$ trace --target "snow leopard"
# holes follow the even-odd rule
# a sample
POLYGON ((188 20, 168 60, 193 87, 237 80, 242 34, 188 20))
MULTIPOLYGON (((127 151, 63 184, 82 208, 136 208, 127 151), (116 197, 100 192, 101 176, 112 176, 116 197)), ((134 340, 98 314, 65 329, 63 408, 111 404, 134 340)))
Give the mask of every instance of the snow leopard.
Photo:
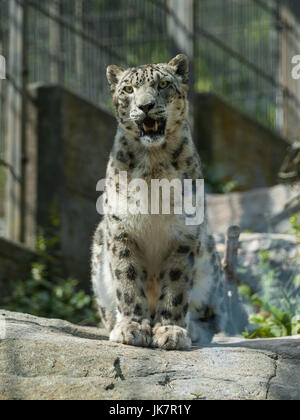
MULTIPOLYGON (((92 286, 98 305, 101 319, 112 341, 134 346, 153 347, 169 350, 180 350, 189 349, 193 343, 202 344, 209 343, 216 332, 230 330, 228 315, 226 289, 219 256, 216 250, 214 240, 207 227, 206 211, 204 203, 204 217, 200 224, 186 224, 186 214, 165 214, 161 211, 157 214, 133 214, 121 211, 110 211, 104 206, 104 215, 95 233, 92 248, 92 286)), ((111 93, 118 126, 106 172, 106 205, 108 201, 110 186, 120 191, 119 175, 126 172, 128 181, 142 178, 150 188, 152 180, 191 180, 194 184, 203 178, 200 159, 192 139, 191 130, 188 120, 188 83, 189 63, 186 55, 180 54, 167 63, 152 64, 124 69, 116 65, 110 65, 107 69, 107 78, 111 93)), ((128 190, 126 198, 130 200, 133 190, 128 190)))

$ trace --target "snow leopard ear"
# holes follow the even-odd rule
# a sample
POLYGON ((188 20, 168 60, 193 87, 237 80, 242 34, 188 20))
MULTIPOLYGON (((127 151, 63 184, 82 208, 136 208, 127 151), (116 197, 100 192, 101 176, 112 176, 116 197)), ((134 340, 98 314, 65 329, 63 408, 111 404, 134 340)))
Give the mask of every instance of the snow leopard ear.
POLYGON ((170 66, 174 68, 176 74, 182 78, 182 82, 186 84, 188 83, 189 63, 188 57, 183 54, 179 54, 171 60, 168 64, 170 66))
POLYGON ((107 67, 107 69, 106 74, 108 82, 111 88, 114 88, 115 86, 118 82, 121 76, 124 71, 124 69, 118 66, 114 65, 111 65, 107 67))

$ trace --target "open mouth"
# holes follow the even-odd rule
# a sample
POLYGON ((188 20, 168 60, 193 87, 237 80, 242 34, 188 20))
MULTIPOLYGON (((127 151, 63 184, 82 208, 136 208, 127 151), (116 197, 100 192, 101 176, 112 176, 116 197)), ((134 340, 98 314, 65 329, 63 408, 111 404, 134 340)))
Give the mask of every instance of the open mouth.
POLYGON ((146 117, 139 125, 140 128, 143 136, 148 136, 152 138, 153 140, 156 137, 164 135, 166 124, 166 120, 161 119, 159 120, 155 120, 149 117, 146 117))

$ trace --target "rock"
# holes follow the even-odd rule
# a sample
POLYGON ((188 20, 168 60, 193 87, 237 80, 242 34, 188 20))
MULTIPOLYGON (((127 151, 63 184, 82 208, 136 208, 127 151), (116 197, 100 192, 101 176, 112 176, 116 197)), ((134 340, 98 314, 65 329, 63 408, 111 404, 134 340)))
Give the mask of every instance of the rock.
POLYGON ((270 188, 259 188, 240 193, 236 192, 227 194, 207 194, 208 217, 209 223, 213 233, 225 233, 230 225, 239 225, 242 231, 247 230, 254 232, 286 233, 290 228, 289 215, 300 212, 300 201, 295 199, 300 193, 300 186, 278 185, 270 188), (289 204, 286 208, 287 202, 289 204))
POLYGON ((280 267, 284 270, 288 265, 289 261, 295 261, 297 255, 300 251, 300 243, 294 235, 283 234, 251 233, 245 233, 240 236, 239 246, 240 250, 238 254, 239 265, 246 267, 257 265, 259 261, 259 253, 264 252, 268 252, 269 258, 280 267))
POLYGON ((217 337, 210 346, 202 348, 193 348, 189 351, 165 351, 157 349, 140 348, 109 342, 105 333, 100 329, 89 327, 80 327, 61 320, 45 319, 23 314, 0 310, 0 399, 106 399, 110 400, 129 399, 231 399, 300 399, 300 336, 279 339, 257 340, 245 340, 238 338, 217 337))

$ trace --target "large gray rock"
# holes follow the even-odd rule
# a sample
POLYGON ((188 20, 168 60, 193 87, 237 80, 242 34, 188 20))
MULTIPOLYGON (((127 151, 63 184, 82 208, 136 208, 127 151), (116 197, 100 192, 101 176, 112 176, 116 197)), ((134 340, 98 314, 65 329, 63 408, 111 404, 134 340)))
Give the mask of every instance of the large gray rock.
POLYGON ((278 185, 268 188, 259 188, 243 192, 235 192, 227 194, 207 194, 208 216, 208 220, 213 233, 225 233, 227 229, 230 225, 239 225, 242 231, 247 230, 253 232, 260 232, 285 233, 290 230, 289 217, 291 214, 300 213, 300 201, 295 198, 300 196, 300 186, 278 185))
POLYGON ((157 349, 139 348, 109 342, 102 330, 89 327, 79 327, 64 321, 39 318, 28 315, 2 311, 0 313, 0 399, 192 399, 196 398, 207 399, 300 399, 300 336, 289 338, 261 340, 246 340, 234 338, 217 338, 211 346, 203 348, 194 348, 189 351, 165 351, 157 349))

